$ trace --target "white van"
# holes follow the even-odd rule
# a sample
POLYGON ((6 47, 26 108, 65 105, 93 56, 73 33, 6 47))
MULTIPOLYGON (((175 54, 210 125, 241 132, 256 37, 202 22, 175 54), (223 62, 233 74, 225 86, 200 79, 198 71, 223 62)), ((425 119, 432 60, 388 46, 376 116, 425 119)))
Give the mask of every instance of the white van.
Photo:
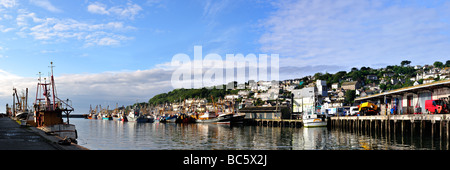
POLYGON ((350 106, 350 111, 349 115, 351 115, 351 116, 359 114, 359 110, 358 106, 352 106, 351 108, 350 106))

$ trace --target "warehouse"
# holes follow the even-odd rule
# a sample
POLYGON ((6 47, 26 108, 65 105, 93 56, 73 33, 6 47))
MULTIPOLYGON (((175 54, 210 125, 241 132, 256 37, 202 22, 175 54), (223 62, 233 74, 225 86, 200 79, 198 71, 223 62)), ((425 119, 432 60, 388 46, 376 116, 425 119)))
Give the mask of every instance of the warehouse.
POLYGON ((413 114, 428 113, 425 109, 425 101, 433 99, 434 100, 444 98, 448 98, 450 95, 450 80, 444 80, 431 83, 402 88, 394 90, 355 99, 355 103, 360 103, 368 101, 375 103, 379 106, 381 110, 380 115, 386 115, 386 113, 395 114, 413 114))

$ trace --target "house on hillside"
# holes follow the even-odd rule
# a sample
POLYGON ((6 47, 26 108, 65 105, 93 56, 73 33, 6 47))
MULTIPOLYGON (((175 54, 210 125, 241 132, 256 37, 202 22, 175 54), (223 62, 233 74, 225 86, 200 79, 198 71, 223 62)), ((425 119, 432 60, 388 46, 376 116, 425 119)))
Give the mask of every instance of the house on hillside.
POLYGON ((345 90, 354 90, 362 88, 361 87, 361 83, 360 85, 359 81, 352 81, 350 82, 346 82, 342 83, 341 88, 345 90))
POLYGON ((336 89, 336 91, 339 87, 340 89, 340 84, 338 83, 333 83, 332 85, 332 89, 336 89))
POLYGON ((366 79, 371 80, 377 80, 378 79, 376 75, 368 75, 367 74, 366 79))

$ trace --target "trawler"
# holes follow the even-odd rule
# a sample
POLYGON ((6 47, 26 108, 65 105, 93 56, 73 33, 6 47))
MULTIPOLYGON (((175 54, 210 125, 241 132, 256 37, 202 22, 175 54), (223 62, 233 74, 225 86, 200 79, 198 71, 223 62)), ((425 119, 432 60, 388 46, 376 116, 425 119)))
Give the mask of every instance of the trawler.
POLYGON ((197 123, 230 123, 230 121, 233 116, 233 114, 229 114, 225 113, 215 114, 217 113, 211 112, 211 113, 207 111, 207 112, 200 116, 196 120, 197 123))
POLYGON ((41 81, 41 77, 39 77, 37 87, 36 95, 36 99, 34 104, 34 108, 35 126, 49 134, 54 134, 66 139, 70 142, 76 143, 77 136, 77 132, 74 125, 69 123, 69 114, 75 110, 71 105, 71 101, 69 99, 63 100, 57 97, 56 93, 55 82, 53 74, 53 62, 50 62, 51 74, 49 83, 44 77, 44 82, 41 81), (63 111, 67 117, 67 122, 63 122, 63 117, 62 115, 63 111))

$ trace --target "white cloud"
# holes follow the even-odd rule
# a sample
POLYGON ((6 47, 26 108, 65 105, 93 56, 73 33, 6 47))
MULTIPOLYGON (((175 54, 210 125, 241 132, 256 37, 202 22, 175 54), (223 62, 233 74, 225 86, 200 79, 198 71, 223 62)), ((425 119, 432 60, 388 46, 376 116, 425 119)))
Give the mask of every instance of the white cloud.
POLYGON ((120 41, 109 37, 104 37, 106 38, 101 38, 98 42, 97 44, 99 45, 106 46, 115 45, 119 45, 120 43, 120 41))
POLYGON ((17 24, 20 28, 19 35, 26 36, 28 35, 37 40, 42 40, 52 42, 62 42, 68 40, 78 40, 84 42, 85 47, 98 45, 103 46, 115 46, 120 45, 121 42, 133 39, 134 38, 118 34, 115 32, 124 32, 130 30, 137 29, 131 26, 125 26, 123 22, 111 22, 99 24, 94 24, 71 19, 45 18, 38 18, 35 13, 31 13, 23 10, 16 19, 17 24))
POLYGON ((45 9, 52 12, 62 12, 62 10, 55 7, 50 1, 46 0, 30 0, 30 4, 31 3, 35 5, 45 9))
POLYGON ((204 6, 203 15, 205 17, 212 17, 212 18, 216 16, 219 12, 223 10, 228 6, 230 1, 223 1, 207 0, 204 6))
POLYGON ((16 0, 0 0, 0 7, 3 6, 5 8, 10 8, 15 7, 17 3, 16 0))
POLYGON ((0 25, 0 31, 4 33, 6 33, 14 30, 14 28, 4 28, 4 27, 0 25))
POLYGON ((36 83, 32 81, 34 79, 32 78, 27 78, 18 76, 5 71, 0 69, 0 79, 1 79, 4 81, 0 81, 0 88, 0 97, 9 97, 10 99, 12 93, 12 89, 13 87, 22 88, 31 87, 31 86, 36 83))
POLYGON ((83 37, 85 41, 86 42, 84 46, 87 47, 98 45, 101 46, 115 46, 120 45, 120 42, 129 40, 133 39, 132 37, 128 37, 120 35, 113 34, 100 31, 89 34, 88 34, 84 37, 83 37))
POLYGON ((29 23, 28 19, 29 20, 31 19, 34 23, 38 23, 43 21, 43 19, 38 18, 35 13, 31 12, 28 12, 24 10, 20 10, 19 13, 21 13, 17 16, 16 21, 16 22, 19 27, 23 27, 28 25, 29 23))
POLYGON ((87 8, 89 12, 96 14, 104 14, 108 15, 109 13, 106 8, 107 8, 107 6, 101 3, 97 2, 94 3, 89 5, 88 6, 87 8))
POLYGON ((280 58, 280 65, 287 66, 301 66, 329 64, 333 65, 356 66, 366 66, 387 61, 393 64, 397 64, 404 59, 408 59, 418 64, 439 60, 443 57, 448 57, 450 50, 449 33, 449 23, 445 22, 450 15, 448 11, 449 3, 430 8, 417 5, 390 3, 390 1, 376 1, 354 0, 343 1, 323 0, 304 0, 300 1, 283 1, 276 4, 278 8, 268 19, 264 20, 261 24, 266 30, 259 40, 263 52, 278 53, 286 58, 280 58))
MULTIPOLYGON (((123 72, 108 72, 92 74, 66 74, 56 77, 55 80, 58 94, 61 99, 70 98, 75 108, 75 112, 80 113, 87 112, 89 108, 89 104, 102 104, 109 101, 115 104, 117 102, 122 105, 126 105, 133 104, 137 99, 140 101, 147 101, 153 96, 160 93, 169 91, 173 89, 170 83, 170 77, 173 71, 158 69, 150 69, 148 70, 142 70, 123 72)), ((19 90, 27 88, 29 89, 29 96, 34 96, 31 94, 35 94, 37 79, 36 77, 22 77, 0 70, 0 79, 5 80, 0 82, 0 101, 3 103, 11 103, 12 88, 15 87, 19 90)), ((29 102, 34 101, 34 97, 30 97, 29 102)))
POLYGON ((129 2, 124 6, 114 6, 108 9, 107 5, 103 4, 99 2, 97 2, 90 4, 87 8, 88 12, 96 14, 107 15, 112 15, 117 16, 120 18, 134 19, 134 18, 142 9, 139 5, 129 2))

